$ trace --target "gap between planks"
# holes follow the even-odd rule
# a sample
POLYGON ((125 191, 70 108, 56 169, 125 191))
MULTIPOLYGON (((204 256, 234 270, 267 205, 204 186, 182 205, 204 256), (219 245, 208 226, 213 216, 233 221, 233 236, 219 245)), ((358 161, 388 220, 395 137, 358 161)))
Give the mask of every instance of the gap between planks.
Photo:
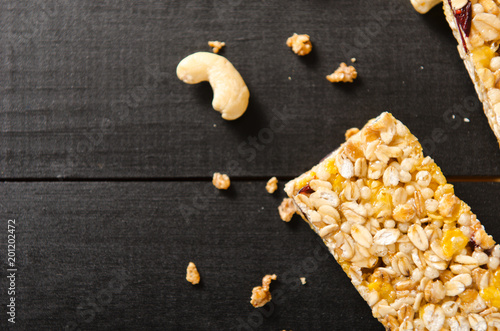
MULTIPOLYGON (((104 177, 100 178, 80 178, 76 177, 58 178, 49 177, 47 178, 36 178, 26 177, 24 178, 6 178, 0 179, 0 182, 208 182, 212 181, 212 177, 144 177, 108 178, 104 177)), ((447 181, 452 183, 455 182, 500 182, 500 177, 494 176, 447 176, 447 181)), ((272 177, 256 176, 233 176, 235 177, 230 177, 231 181, 242 182, 252 182, 267 181, 272 177)), ((284 182, 291 180, 296 177, 281 176, 283 177, 277 176, 278 180, 284 182)))

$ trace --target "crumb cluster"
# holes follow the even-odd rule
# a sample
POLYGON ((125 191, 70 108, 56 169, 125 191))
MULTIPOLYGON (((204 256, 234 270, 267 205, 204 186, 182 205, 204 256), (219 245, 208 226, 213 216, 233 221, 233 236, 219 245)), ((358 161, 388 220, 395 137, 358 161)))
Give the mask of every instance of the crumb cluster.
POLYGON ((266 275, 262 280, 262 286, 253 287, 251 299, 250 303, 256 308, 264 306, 267 303, 272 300, 271 292, 270 294, 269 288, 271 281, 277 279, 277 277, 274 273, 273 275, 266 275))
POLYGON ((333 83, 342 82, 350 82, 352 83, 357 77, 357 73, 356 69, 352 66, 347 66, 346 63, 342 62, 339 67, 339 68, 335 70, 335 72, 327 76, 326 77, 327 80, 333 83))
POLYGON ((226 45, 225 42, 215 41, 209 41, 208 44, 209 47, 213 47, 212 48, 213 53, 217 54, 222 48, 226 45))
POLYGON ((200 281, 200 276, 196 266, 193 262, 189 262, 187 269, 186 276, 186 280, 194 285, 198 284, 200 281))
POLYGON ((292 218, 296 211, 295 205, 293 204, 293 200, 290 198, 284 198, 280 206, 278 208, 280 216, 281 219, 286 222, 289 222, 292 218))
POLYGON ((275 192, 277 190, 278 186, 277 187, 278 181, 276 177, 273 177, 267 182, 266 187, 267 192, 271 194, 275 192))
POLYGON ((288 47, 292 48, 293 52, 300 56, 302 56, 306 55, 310 53, 312 49, 312 46, 309 35, 305 34, 297 35, 299 34, 294 33, 293 36, 292 36, 288 38, 286 43, 288 47))
POLYGON ((222 174, 217 172, 215 173, 214 173, 212 182, 215 187, 220 190, 227 190, 230 186, 230 179, 227 174, 222 174))

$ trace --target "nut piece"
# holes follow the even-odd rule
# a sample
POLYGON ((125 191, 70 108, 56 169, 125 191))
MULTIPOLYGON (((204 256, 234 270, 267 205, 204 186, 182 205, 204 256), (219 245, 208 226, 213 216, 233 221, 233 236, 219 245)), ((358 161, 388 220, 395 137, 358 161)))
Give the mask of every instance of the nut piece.
POLYGON ((356 69, 352 66, 348 66, 343 62, 342 62, 339 67, 339 68, 335 70, 335 72, 331 74, 326 76, 327 80, 333 83, 340 82, 353 82, 353 80, 357 78, 357 73, 356 69))
POLYGON ((451 194, 444 194, 442 198, 440 199, 439 204, 439 211, 442 217, 451 217, 457 206, 459 205, 460 201, 455 195, 451 194))
POLYGON ((349 129, 345 132, 345 136, 346 140, 350 138, 352 136, 358 133, 359 131, 359 129, 354 127, 349 129))
POLYGON ((486 41, 497 40, 500 36, 500 19, 496 15, 488 13, 477 13, 472 20, 472 24, 474 27, 474 29, 480 33, 482 38, 486 41))
POLYGON ((452 8, 456 9, 460 9, 464 7, 467 3, 469 0, 451 0, 451 2, 452 8))
POLYGON ((300 277, 300 280, 303 286, 304 285, 306 284, 306 278, 304 277, 300 277))
POLYGON ((230 185, 230 181, 229 177, 225 174, 221 174, 217 172, 215 173, 214 173, 212 182, 215 187, 220 190, 226 190, 228 189, 230 185))
POLYGON ((408 222, 414 218, 416 214, 415 207, 410 204, 403 204, 395 207, 393 211, 393 215, 394 219, 395 220, 399 222, 408 222))
POLYGON ((295 213, 296 211, 295 205, 293 204, 293 200, 290 198, 284 198, 280 206, 278 208, 280 216, 281 219, 286 222, 289 222, 295 213))
POLYGON ((270 294, 269 288, 271 281, 277 279, 277 277, 274 273, 273 275, 266 275, 262 280, 262 286, 253 287, 251 299, 250 303, 256 308, 262 307, 272 299, 271 292, 270 294))
POLYGON ((425 14, 426 13, 436 5, 442 2, 442 0, 411 0, 411 4, 412 4, 415 10, 421 14, 425 14))
POLYGON ((225 57, 207 52, 197 52, 186 57, 177 65, 177 75, 179 79, 188 84, 196 84, 205 81, 209 82, 213 90, 214 97, 212 103, 214 109, 222 113, 222 118, 226 120, 234 120, 240 117, 247 109, 250 94, 246 85, 243 79, 239 73, 229 61, 225 57))
POLYGON ((193 262, 189 262, 187 269, 186 278, 186 280, 194 285, 198 284, 200 281, 200 276, 195 264, 193 262))
POLYGON ((293 52, 300 56, 302 56, 306 55, 310 53, 312 49, 312 45, 310 41, 310 36, 306 34, 299 35, 295 33, 294 32, 293 36, 289 37, 286 42, 287 46, 292 48, 293 52))
POLYGON ((222 48, 226 45, 225 42, 215 41, 209 41, 208 44, 209 47, 213 47, 212 48, 213 53, 217 54, 220 50, 222 48))
POLYGON ((273 177, 267 182, 266 187, 267 192, 271 194, 275 192, 276 191, 278 187, 277 185, 278 181, 276 177, 273 177))

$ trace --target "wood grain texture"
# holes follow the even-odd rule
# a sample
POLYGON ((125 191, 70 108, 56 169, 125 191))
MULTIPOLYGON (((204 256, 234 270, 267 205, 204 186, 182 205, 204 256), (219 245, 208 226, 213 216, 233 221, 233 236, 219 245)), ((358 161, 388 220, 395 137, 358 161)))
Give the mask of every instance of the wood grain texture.
MULTIPOLYGON (((291 178, 303 172, 344 141, 345 129, 360 126, 383 111, 390 111, 410 128, 447 176, 500 177, 500 152, 456 49, 456 43, 439 8, 424 16, 415 13, 408 1, 312 1, 256 0, 166 1, 152 0, 62 1, 0 0, 0 195, 0 229, 10 217, 17 219, 17 254, 19 270, 17 281, 18 323, 13 330, 383 330, 320 240, 297 216, 288 225, 279 220, 276 209, 284 194, 268 195, 263 177, 291 178), (241 119, 227 123, 210 107, 212 93, 208 84, 187 86, 175 77, 176 64, 194 51, 209 50, 206 41, 216 39, 228 43, 222 52, 242 74, 251 92, 250 108, 241 119), (249 303, 251 291, 266 273, 276 273, 279 279, 271 285, 275 295, 271 305, 255 310, 249 303), (359 78, 353 85, 332 85, 323 77, 354 56, 359 78), (285 45, 286 38, 294 32, 311 34, 314 50, 308 57, 298 58, 285 45), (234 183, 228 192, 215 191, 208 179, 214 171, 228 172, 234 183), (203 282, 194 287, 184 279, 187 262, 196 262, 203 282), (307 286, 299 285, 299 277, 307 277, 307 286)), ((500 239, 498 192, 500 183, 457 183, 456 193, 473 207, 489 233, 500 239)), ((6 329, 6 284, 3 261, 0 282, 0 330, 6 329)), ((6 257, 6 231, 0 231, 0 257, 6 257)))
MULTIPOLYGON (((228 192, 216 191, 209 182, 130 183, 5 183, 0 186, 0 193, 7 198, 1 202, 2 230, 8 218, 15 218, 17 226, 18 276, 18 323, 15 330, 58 330, 77 325, 82 330, 377 330, 384 330, 372 316, 369 308, 313 231, 297 216, 288 224, 280 220, 276 209, 283 195, 281 181, 279 194, 270 195, 264 190, 265 182, 236 182, 228 192), (279 279, 270 287, 275 295, 274 304, 255 310, 249 303, 251 291, 266 273, 276 273, 279 279), (195 262, 203 279, 199 286, 193 286, 185 280, 185 271, 189 261, 195 262), (308 278, 305 286, 299 285, 299 276, 308 278)), ((499 183, 457 183, 455 193, 472 206, 490 234, 499 240, 500 228, 498 221, 500 207, 496 200, 500 187, 499 183)), ((1 245, 0 256, 6 256, 6 246, 1 245)), ((5 329, 6 319, 0 318, 0 329, 5 329)), ((0 286, 5 289, 6 277, 1 277, 0 286)), ((0 301, 4 302, 7 294, 1 291, 0 301)), ((1 316, 5 316, 5 304, 0 307, 1 316)), ((5 231, 0 234, 2 243, 6 237, 5 231)))
POLYGON ((187 1, 61 1, 4 1, 1 12, 0 47, 0 161, 1 178, 147 178, 208 177, 214 171, 225 171, 235 176, 294 176, 305 170, 341 143, 346 129, 363 124, 383 111, 389 111, 409 126, 447 175, 500 176, 500 152, 456 48, 456 44, 439 8, 424 16, 416 14, 408 1, 276 1, 264 0, 248 2, 239 0, 187 1), (176 64, 185 56, 195 51, 208 50, 207 40, 221 39, 228 44, 222 52, 242 74, 250 89, 251 99, 247 113, 238 121, 226 122, 210 106, 212 94, 209 85, 187 86, 175 77, 176 64), (323 77, 354 56, 359 77, 353 85, 332 85, 323 77), (286 47, 285 40, 294 32, 310 34, 315 48, 307 57, 299 58, 286 47))

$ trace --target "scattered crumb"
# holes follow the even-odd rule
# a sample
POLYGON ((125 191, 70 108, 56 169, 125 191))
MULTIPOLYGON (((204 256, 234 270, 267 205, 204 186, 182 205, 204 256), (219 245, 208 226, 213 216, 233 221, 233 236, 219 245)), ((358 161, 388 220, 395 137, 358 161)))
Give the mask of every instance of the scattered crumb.
POLYGON ((292 48, 293 52, 300 56, 302 56, 306 55, 310 53, 312 49, 312 44, 311 44, 309 35, 305 34, 299 35, 295 33, 294 32, 293 36, 289 37, 286 42, 287 46, 292 48))
POLYGON ((356 69, 352 66, 348 66, 343 62, 342 62, 337 70, 333 73, 327 76, 326 77, 327 80, 333 83, 340 82, 353 82, 353 80, 357 78, 357 73, 356 69))
POLYGON ((351 62, 354 63, 357 61, 356 58, 352 57, 354 58, 351 58, 351 62))
POLYGON ((346 141, 348 139, 359 132, 360 130, 357 128, 350 128, 352 129, 348 129, 345 133, 345 137, 346 141))
POLYGON ((469 122, 471 121, 467 118, 464 118, 464 122, 470 123, 469 122))
POLYGON ((304 277, 300 277, 300 280, 303 286, 304 285, 306 284, 306 278, 304 277))
POLYGON ((286 222, 289 222, 292 218, 296 211, 296 209, 291 198, 284 198, 280 206, 278 208, 281 219, 286 222))
POLYGON ((269 288, 271 281, 277 279, 277 277, 274 273, 273 275, 267 275, 263 277, 262 282, 262 286, 258 286, 253 288, 252 293, 252 295, 250 303, 256 308, 264 306, 267 303, 272 300, 271 292, 270 294, 269 288))
POLYGON ((278 181, 276 177, 273 177, 267 182, 266 187, 267 192, 271 194, 275 192, 277 190, 278 186, 277 187, 278 181))
POLYGON ((420 66, 420 69, 423 70, 424 68, 424 66, 420 66))
POLYGON ((213 180, 212 182, 215 187, 220 190, 226 190, 229 188, 230 184, 230 178, 225 174, 221 174, 217 172, 213 174, 213 180))
POLYGON ((453 119, 457 118, 456 117, 453 113, 452 118, 453 119))
POLYGON ((189 264, 187 268, 186 279, 186 280, 194 285, 198 284, 200 281, 200 276, 195 264, 193 262, 189 262, 189 264))
POLYGON ((213 124, 213 127, 217 127, 217 125, 215 124, 213 124))
POLYGON ((288 79, 289 80, 293 79, 289 76, 288 79))
POLYGON ((220 50, 222 48, 225 46, 225 42, 215 41, 210 41, 209 40, 208 45, 213 48, 212 49, 213 53, 217 54, 220 50))

